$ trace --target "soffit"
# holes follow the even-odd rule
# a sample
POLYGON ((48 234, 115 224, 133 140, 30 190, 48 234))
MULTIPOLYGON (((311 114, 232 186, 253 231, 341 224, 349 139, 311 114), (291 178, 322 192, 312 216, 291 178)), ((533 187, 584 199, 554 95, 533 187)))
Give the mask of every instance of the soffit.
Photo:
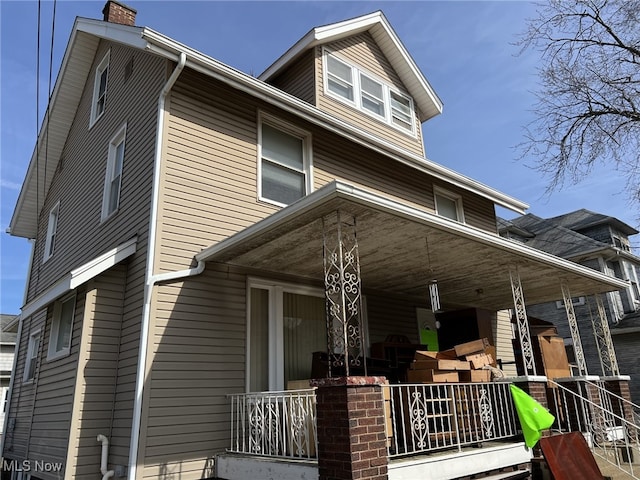
POLYGON ((317 197, 303 203, 297 202, 251 228, 202 252, 196 258, 277 273, 283 273, 319 280, 323 279, 323 217, 338 211, 355 215, 356 221, 362 283, 362 288, 428 297, 427 285, 430 280, 438 280, 442 305, 450 308, 477 307, 496 310, 514 307, 508 268, 516 266, 521 276, 525 298, 528 305, 561 299, 560 279, 566 281, 573 295, 585 295, 618 289, 621 282, 573 263, 479 230, 450 221, 367 192, 352 190, 347 185, 335 183, 316 193, 317 197))

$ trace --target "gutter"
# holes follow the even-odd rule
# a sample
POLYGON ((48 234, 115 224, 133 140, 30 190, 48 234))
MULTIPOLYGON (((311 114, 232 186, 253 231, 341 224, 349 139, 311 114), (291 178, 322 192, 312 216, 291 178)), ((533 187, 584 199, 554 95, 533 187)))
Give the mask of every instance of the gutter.
POLYGON ((188 269, 155 275, 153 274, 155 259, 156 241, 158 226, 158 214, 162 159, 162 144, 166 98, 186 65, 186 53, 180 53, 178 63, 159 95, 157 115, 157 130, 154 160, 154 172, 147 252, 144 297, 137 372, 136 379, 129 458, 128 480, 136 480, 142 411, 142 405, 146 374, 147 346, 148 342, 153 288, 157 283, 184 278, 200 274, 204 271, 205 261, 199 261, 196 267, 188 269))

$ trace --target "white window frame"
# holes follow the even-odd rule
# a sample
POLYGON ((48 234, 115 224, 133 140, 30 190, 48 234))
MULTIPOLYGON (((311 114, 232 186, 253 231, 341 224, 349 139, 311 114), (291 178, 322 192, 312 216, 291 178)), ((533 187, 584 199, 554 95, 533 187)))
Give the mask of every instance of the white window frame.
POLYGON ((105 178, 102 209, 101 221, 104 221, 118 212, 120 205, 122 178, 124 167, 124 162, 126 154, 126 135, 127 125, 125 122, 119 129, 109 142, 107 162, 105 172, 105 178), (118 178, 117 201, 115 208, 113 210, 109 210, 111 202, 112 191, 111 188, 113 181, 118 178), (121 144, 123 145, 122 152, 122 159, 119 172, 115 170, 118 148, 121 144))
POLYGON ((96 68, 94 79, 94 85, 91 108, 90 121, 89 128, 91 128, 104 113, 106 109, 106 102, 108 87, 109 68, 110 58, 110 49, 103 58, 96 68), (103 73, 106 73, 106 76, 104 92, 100 96, 100 84, 103 73), (102 98, 103 102, 101 111, 98 107, 102 98))
POLYGON ((25 365, 23 375, 23 383, 30 383, 34 381, 37 368, 37 362, 39 354, 41 338, 41 329, 37 329, 32 332, 29 337, 26 359, 25 360, 25 365), (32 370, 30 368, 32 359, 36 359, 32 370))
MULTIPOLYGON (((585 297, 584 296, 580 296, 578 297, 573 297, 571 298, 573 307, 574 306, 580 306, 585 305, 586 301, 585 297)), ((565 309, 564 300, 558 300, 560 301, 556 301, 556 305, 557 309, 565 309)))
MULTIPOLYGON (((257 171, 257 192, 258 200, 264 202, 286 208, 287 204, 274 200, 264 196, 262 190, 262 166, 263 162, 262 147, 262 125, 265 124, 286 134, 297 138, 302 141, 303 167, 302 171, 295 170, 304 175, 305 179, 304 183, 305 187, 305 191, 303 197, 310 194, 313 190, 312 145, 311 133, 264 112, 259 112, 258 119, 257 171)), ((270 163, 278 164, 277 160, 271 159, 267 159, 270 163)), ((284 168, 291 169, 289 166, 282 165, 284 168)))
MULTIPOLYGON (((415 108, 413 100, 410 96, 401 92, 377 76, 363 69, 352 64, 330 49, 323 47, 323 73, 324 91, 328 96, 353 107, 362 112, 384 123, 405 134, 416 137, 416 121, 415 108), (351 73, 353 93, 353 100, 344 97, 329 90, 329 80, 330 74, 328 70, 328 60, 329 56, 333 58, 351 69, 351 73), (384 115, 380 115, 364 107, 362 102, 363 92, 361 81, 361 75, 381 85, 383 90, 383 96, 380 100, 383 102, 384 110, 384 115), (394 109, 391 102, 392 94, 408 100, 410 109, 410 128, 408 128, 401 122, 394 121, 394 109)), ((371 96, 369 93, 365 92, 367 96, 371 96)), ((345 82, 340 79, 341 84, 345 82)))
POLYGON ((76 295, 74 293, 59 300, 54 303, 51 330, 49 337, 49 343, 48 348, 47 361, 54 360, 69 355, 70 351, 75 314, 76 302, 76 295), (63 303, 72 302, 73 305, 71 321, 69 327, 69 344, 58 350, 56 350, 57 346, 56 344, 60 330, 62 307, 63 303))
POLYGON ((43 257, 43 263, 51 258, 55 252, 56 244, 57 232, 59 220, 60 208, 60 202, 58 201, 50 211, 49 213, 47 231, 45 243, 45 247, 43 257))
POLYGON ((461 223, 465 223, 463 203, 462 202, 462 196, 450 191, 434 185, 434 203, 436 214, 444 218, 461 223), (454 202, 456 206, 457 219, 450 219, 439 212, 438 205, 438 197, 443 197, 448 199, 454 202))

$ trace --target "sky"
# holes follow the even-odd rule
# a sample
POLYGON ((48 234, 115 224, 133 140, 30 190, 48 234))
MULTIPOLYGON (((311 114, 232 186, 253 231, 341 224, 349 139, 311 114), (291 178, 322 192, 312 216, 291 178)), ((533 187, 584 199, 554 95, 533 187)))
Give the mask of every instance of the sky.
MULTIPOLYGON (((584 208, 616 217, 636 228, 638 215, 629 206, 623 191, 625 180, 602 165, 578 185, 567 185, 549 195, 545 194, 548 179, 529 167, 527 159, 521 159, 517 146, 524 141, 524 127, 532 121, 540 57, 537 51, 521 51, 515 43, 536 9, 531 3, 523 1, 317 1, 293 2, 154 1, 126 0, 137 12, 136 25, 149 27, 244 72, 257 76, 312 28, 379 10, 383 11, 397 34, 444 104, 443 113, 422 125, 428 158, 529 204, 529 212, 542 217, 549 217, 584 208)), ((29 240, 10 236, 6 233, 34 146, 48 96, 51 72, 51 90, 76 16, 101 19, 104 1, 63 1, 52 2, 43 0, 40 5, 40 80, 38 89, 37 75, 38 1, 0 1, 0 313, 18 314, 22 305, 30 253, 29 240)), ((498 209, 498 215, 512 219, 516 213, 498 209)), ((639 240, 631 238, 637 248, 639 240)))

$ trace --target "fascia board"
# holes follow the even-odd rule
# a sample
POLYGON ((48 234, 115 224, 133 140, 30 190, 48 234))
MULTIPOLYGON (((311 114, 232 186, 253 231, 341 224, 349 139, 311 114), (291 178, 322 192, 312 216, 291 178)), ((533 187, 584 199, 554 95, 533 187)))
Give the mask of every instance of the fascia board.
POLYGON ((100 256, 73 270, 64 276, 40 294, 33 300, 22 307, 21 317, 26 318, 52 302, 61 296, 97 276, 126 258, 136 252, 137 236, 100 256))
POLYGON ((529 205, 437 163, 431 161, 426 158, 398 147, 364 130, 342 121, 291 95, 186 46, 150 29, 145 29, 142 37, 151 43, 147 48, 176 62, 180 52, 187 54, 187 66, 201 73, 224 82, 237 89, 262 100, 352 141, 453 185, 472 192, 490 200, 498 205, 520 214, 524 214, 529 205))

